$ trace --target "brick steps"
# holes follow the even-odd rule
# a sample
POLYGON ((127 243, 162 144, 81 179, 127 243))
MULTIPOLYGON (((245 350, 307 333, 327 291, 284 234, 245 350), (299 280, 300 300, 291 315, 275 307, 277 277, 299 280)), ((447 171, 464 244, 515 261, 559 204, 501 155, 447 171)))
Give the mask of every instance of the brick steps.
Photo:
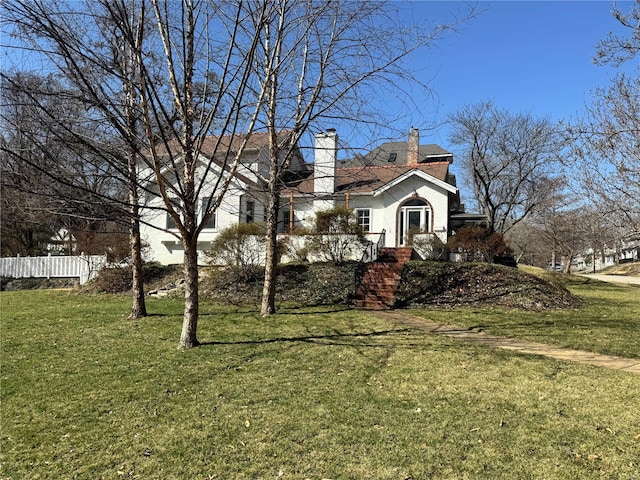
POLYGON ((399 285, 404 264, 412 258, 413 254, 413 248, 383 248, 377 261, 369 264, 356 293, 356 297, 353 304, 356 308, 375 310, 383 310, 392 308, 395 301, 395 294, 399 285))
POLYGON ((403 264, 410 260, 414 255, 413 248, 409 247, 403 247, 401 248, 382 248, 380 255, 378 260, 385 262, 398 262, 403 264))

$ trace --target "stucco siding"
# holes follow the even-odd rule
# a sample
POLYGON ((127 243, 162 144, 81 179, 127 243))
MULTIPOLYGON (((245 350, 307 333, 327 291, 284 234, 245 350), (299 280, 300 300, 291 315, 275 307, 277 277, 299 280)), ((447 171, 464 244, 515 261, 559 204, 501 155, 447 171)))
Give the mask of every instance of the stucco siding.
MULTIPOLYGON (((144 208, 144 219, 150 225, 141 225, 141 236, 144 243, 149 246, 145 249, 145 259, 149 261, 156 261, 162 264, 175 264, 182 263, 184 258, 184 252, 177 229, 167 229, 167 211, 156 209, 164 207, 162 201, 158 196, 148 200, 147 206, 156 208, 144 208)), ((239 190, 235 187, 226 195, 216 213, 215 228, 204 228, 198 239, 199 259, 200 264, 206 262, 205 254, 211 247, 212 242, 221 230, 231 225, 237 224, 239 220, 240 202, 239 190)), ((205 198, 209 196, 212 191, 208 190, 198 201, 199 208, 205 198)))

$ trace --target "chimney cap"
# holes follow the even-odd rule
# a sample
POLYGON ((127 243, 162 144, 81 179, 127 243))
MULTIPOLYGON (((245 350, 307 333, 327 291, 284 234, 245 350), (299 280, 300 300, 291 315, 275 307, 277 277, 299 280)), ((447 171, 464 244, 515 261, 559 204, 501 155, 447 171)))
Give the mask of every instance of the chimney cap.
POLYGON ((336 129, 334 128, 328 128, 326 131, 327 134, 336 133, 336 129))

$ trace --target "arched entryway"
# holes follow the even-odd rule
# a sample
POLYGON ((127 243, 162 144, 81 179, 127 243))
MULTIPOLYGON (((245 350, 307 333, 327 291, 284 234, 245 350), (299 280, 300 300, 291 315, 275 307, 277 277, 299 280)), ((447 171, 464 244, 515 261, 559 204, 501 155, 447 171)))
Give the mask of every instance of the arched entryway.
POLYGON ((398 209, 397 222, 397 246, 404 247, 407 240, 407 235, 410 231, 424 233, 432 232, 432 210, 430 204, 424 199, 417 197, 413 197, 402 204, 398 209))

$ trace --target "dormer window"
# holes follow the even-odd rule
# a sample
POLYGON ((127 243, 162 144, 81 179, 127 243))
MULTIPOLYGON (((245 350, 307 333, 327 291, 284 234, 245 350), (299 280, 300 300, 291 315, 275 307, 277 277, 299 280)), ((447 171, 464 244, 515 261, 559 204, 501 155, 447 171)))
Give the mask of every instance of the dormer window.
POLYGON ((397 157, 397 153, 393 152, 392 151, 389 155, 388 159, 388 163, 394 163, 396 161, 397 157))

